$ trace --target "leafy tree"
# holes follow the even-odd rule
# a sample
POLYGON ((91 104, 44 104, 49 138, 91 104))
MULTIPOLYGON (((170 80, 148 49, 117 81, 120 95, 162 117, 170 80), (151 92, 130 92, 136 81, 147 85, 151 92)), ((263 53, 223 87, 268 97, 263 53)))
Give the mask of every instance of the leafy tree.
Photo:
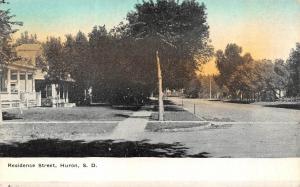
POLYGON ((228 86, 229 90, 233 91, 237 97, 239 94, 241 101, 242 99, 251 97, 251 92, 255 90, 256 90, 256 84, 255 84, 258 80, 258 78, 255 70, 256 66, 257 65, 253 62, 254 63, 249 63, 237 66, 236 69, 237 70, 233 72, 228 81, 228 86))
POLYGON ((224 52, 222 50, 218 50, 216 53, 216 65, 220 73, 219 76, 216 77, 216 81, 220 87, 224 87, 228 90, 230 95, 233 97, 237 97, 237 91, 236 87, 232 84, 234 81, 234 77, 239 77, 236 74, 233 78, 232 76, 239 66, 252 61, 252 58, 250 54, 246 54, 243 56, 241 56, 242 51, 241 47, 235 44, 228 44, 224 52))
POLYGON ((191 80, 190 82, 185 89, 185 95, 190 98, 198 98, 199 96, 199 94, 201 90, 201 81, 200 83, 199 79, 196 78, 196 79, 191 80))
POLYGON ((89 77, 91 81, 90 85, 93 89, 93 95, 95 95, 96 99, 100 99, 102 94, 105 90, 103 88, 103 83, 106 79, 107 73, 111 73, 111 68, 110 68, 112 61, 111 63, 112 57, 112 42, 110 37, 105 27, 106 26, 98 26, 100 27, 95 26, 92 31, 88 36, 89 38, 89 44, 90 62, 88 67, 89 77))
POLYGON ((35 34, 31 34, 30 37, 28 31, 25 31, 23 34, 22 32, 20 38, 17 39, 15 45, 18 45, 16 46, 23 44, 38 44, 40 43, 37 38, 37 35, 35 34))
POLYGON ((242 56, 242 48, 235 44, 228 44, 224 52, 220 50, 216 52, 216 64, 220 74, 216 77, 216 81, 220 87, 224 87, 225 95, 229 96, 233 99, 240 98, 241 100, 245 99, 253 101, 256 100, 260 100, 262 96, 266 98, 267 94, 269 98, 271 100, 282 97, 280 96, 281 90, 286 90, 289 78, 289 73, 286 65, 282 59, 278 59, 273 62, 269 60, 256 61, 252 58, 251 54, 247 53, 242 56))
POLYGON ((16 25, 20 26, 23 24, 20 22, 11 20, 16 16, 11 14, 10 10, 3 10, 1 7, 2 6, 5 4, 7 4, 8 3, 4 1, 0 1, 0 44, 0 63, 4 63, 11 59, 12 57, 10 41, 11 43, 11 34, 16 32, 17 30, 18 29, 13 29, 13 26, 16 25))
POLYGON ((149 47, 148 49, 152 55, 156 57, 159 96, 160 120, 163 120, 162 84, 162 80, 161 71, 164 76, 165 87, 171 86, 181 83, 181 87, 195 77, 195 71, 201 63, 206 62, 210 56, 212 51, 209 45, 209 28, 206 19, 205 6, 193 0, 185 0, 180 5, 179 1, 171 0, 158 0, 155 2, 151 0, 149 1, 145 1, 141 4, 136 4, 135 11, 131 12, 127 15, 128 24, 127 29, 123 29, 125 32, 125 36, 133 37, 137 40, 143 40, 149 47), (184 82, 179 80, 180 75, 184 75, 184 82), (188 73, 181 74, 177 72, 184 71, 188 73), (176 76, 175 80, 170 78, 175 76, 176 76), (170 76, 168 76, 168 72, 171 72, 170 76), (194 75, 191 79, 190 75, 194 75))
POLYGON ((56 83, 63 79, 65 76, 65 71, 64 73, 65 65, 63 62, 62 50, 63 46, 61 42, 60 38, 58 38, 50 37, 43 46, 43 49, 44 55, 46 59, 48 67, 47 70, 47 77, 49 81, 56 83))
POLYGON ((263 95, 263 99, 273 100, 281 97, 281 90, 285 90, 287 87, 289 78, 289 74, 283 60, 278 59, 273 62, 270 60, 252 61, 249 63, 245 63, 237 67, 235 71, 234 71, 229 79, 228 85, 230 90, 234 90, 240 97, 241 100, 245 99, 253 101, 256 100, 260 100, 263 95))
POLYGON ((283 64, 283 60, 277 60, 273 62, 270 60, 263 60, 259 62, 260 68, 260 74, 258 82, 259 80, 263 86, 257 91, 262 94, 261 96, 263 100, 274 100, 281 97, 280 92, 282 90, 286 88, 288 83, 289 78, 289 75, 284 63, 283 64))
POLYGON ((80 31, 75 37, 68 35, 65 43, 61 44, 55 58, 61 61, 60 63, 55 63, 62 72, 57 71, 53 71, 55 76, 58 77, 64 72, 69 72, 76 82, 75 88, 77 93, 76 100, 82 100, 87 99, 85 93, 91 88, 95 99, 103 101, 107 101, 113 104, 128 104, 133 103, 138 105, 144 103, 151 92, 155 91, 156 80, 154 78, 157 73, 155 70, 157 59, 159 59, 164 83, 164 88, 182 88, 196 77, 195 70, 211 56, 212 49, 209 44, 208 33, 208 26, 206 22, 205 6, 201 5, 194 1, 184 1, 181 3, 168 0, 160 0, 156 2, 150 1, 137 4, 135 11, 129 13, 127 17, 128 24, 121 24, 108 32, 104 26, 94 27, 87 37, 80 31))
MULTIPOLYGON (((275 75, 274 79, 275 83, 275 84, 274 88, 280 91, 283 90, 285 90, 287 89, 290 78, 290 72, 288 71, 288 67, 284 60, 280 59, 276 59, 274 63, 274 67, 273 67, 275 75)), ((280 98, 281 96, 279 91, 279 95, 275 97, 279 97, 280 98)))
POLYGON ((296 43, 296 48, 292 50, 289 57, 287 61, 288 67, 288 69, 290 73, 290 80, 288 90, 288 95, 291 96, 300 96, 300 43, 296 43))
POLYGON ((198 69, 201 64, 207 62, 213 50, 209 44, 209 27, 206 21, 205 4, 200 4, 195 1, 183 1, 181 4, 173 0, 160 0, 156 2, 152 1, 146 1, 141 4, 137 4, 134 11, 128 14, 127 19, 129 23, 127 31, 127 35, 133 37, 138 40, 143 40, 154 57, 156 56, 156 51, 158 51, 161 62, 164 86, 166 88, 183 88, 191 80, 197 76, 193 73, 198 69))

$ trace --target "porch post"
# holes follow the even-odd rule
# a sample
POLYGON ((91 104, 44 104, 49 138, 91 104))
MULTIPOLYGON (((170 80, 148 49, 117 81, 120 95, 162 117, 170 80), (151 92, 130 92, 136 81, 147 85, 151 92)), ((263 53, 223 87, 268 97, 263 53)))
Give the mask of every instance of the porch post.
POLYGON ((7 76, 7 91, 10 96, 11 93, 11 71, 8 67, 7 76))
POLYGON ((62 90, 63 98, 62 98, 65 104, 66 101, 65 98, 65 86, 66 85, 62 84, 62 90))
POLYGON ((28 84, 27 86, 28 82, 28 72, 26 70, 25 75, 25 92, 29 91, 28 90, 28 84))
MULTIPOLYGON (((7 91, 9 98, 9 102, 11 99, 11 69, 8 68, 7 75, 7 91)), ((8 107, 11 107, 11 104, 9 104, 10 106, 8 107)))
POLYGON ((17 85, 18 95, 20 95, 20 87, 21 89, 20 84, 20 72, 18 69, 17 74, 17 85))
POLYGON ((32 91, 35 92, 36 92, 35 87, 35 72, 33 72, 32 75, 32 91))
POLYGON ((69 103, 68 88, 67 86, 66 93, 66 103, 69 103))
POLYGON ((28 91, 28 84, 27 86, 28 82, 28 73, 26 70, 25 75, 25 90, 26 94, 25 92, 26 102, 26 107, 28 108, 29 107, 29 103, 28 98, 29 97, 27 93, 28 91))
POLYGON ((51 84, 51 90, 52 94, 51 92, 52 96, 52 103, 53 103, 52 107, 56 107, 57 103, 57 95, 56 88, 56 84, 51 84))

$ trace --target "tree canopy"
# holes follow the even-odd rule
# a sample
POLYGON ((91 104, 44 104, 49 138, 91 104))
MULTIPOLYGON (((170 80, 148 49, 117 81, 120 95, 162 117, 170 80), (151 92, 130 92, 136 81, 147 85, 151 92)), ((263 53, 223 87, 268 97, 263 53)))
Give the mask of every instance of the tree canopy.
POLYGON ((283 60, 279 59, 272 62, 271 60, 254 60, 249 53, 242 55, 242 48, 235 44, 228 44, 224 52, 221 50, 217 51, 216 56, 216 64, 220 74, 215 78, 217 83, 223 90, 223 96, 233 99, 239 98, 244 100, 244 98, 253 100, 268 99, 273 100, 280 97, 281 90, 286 90, 288 86, 289 79, 290 73, 288 69, 287 65, 283 60))
POLYGON ((296 47, 293 49, 292 49, 289 57, 287 61, 288 67, 290 74, 291 80, 290 78, 288 93, 291 96, 299 96, 300 94, 300 43, 296 43, 296 47))
POLYGON ((201 64, 206 62, 212 54, 212 48, 209 42, 209 29, 206 19, 205 6, 194 1, 184 1, 180 3, 176 1, 168 0, 160 0, 156 1, 146 1, 136 4, 134 11, 128 13, 127 18, 128 23, 122 23, 108 32, 105 26, 95 26, 86 37, 81 31, 75 36, 68 35, 63 43, 58 39, 49 39, 44 47, 45 53, 48 58, 50 68, 49 72, 51 77, 61 77, 62 72, 68 72, 76 82, 77 93, 82 93, 80 97, 84 98, 88 90, 92 89, 94 100, 108 101, 112 103, 143 103, 150 94, 157 91, 156 84, 156 75, 155 52, 159 49, 165 88, 183 88, 191 82, 196 76, 195 71, 201 64))
POLYGON ((11 34, 16 32, 18 30, 13 28, 14 25, 22 25, 22 23, 17 21, 15 21, 12 19, 16 16, 11 14, 10 10, 3 10, 1 7, 7 2, 1 1, 0 2, 0 61, 1 59, 0 63, 4 63, 4 62, 9 60, 12 56, 11 51, 11 47, 10 43, 11 37, 10 39, 11 34))
POLYGON ((37 35, 35 34, 31 34, 29 35, 28 31, 24 31, 26 32, 21 33, 20 38, 17 38, 15 44, 17 46, 23 44, 38 44, 40 43, 37 38, 37 35))
MULTIPOLYGON (((162 62, 162 68, 165 86, 163 87, 174 88, 182 88, 190 82, 195 76, 195 70, 197 70, 201 64, 207 62, 212 54, 212 48, 209 41, 209 27, 207 23, 206 8, 204 4, 200 4, 193 0, 186 0, 181 2, 173 0, 159 0, 155 2, 151 0, 136 4, 134 11, 130 12, 127 16, 128 23, 125 27, 125 37, 131 37, 137 40, 142 40, 144 44, 148 46, 147 48, 149 55, 154 56, 157 49, 160 53, 160 57, 162 62)), ((152 63, 154 62, 145 62, 143 63, 152 63)))

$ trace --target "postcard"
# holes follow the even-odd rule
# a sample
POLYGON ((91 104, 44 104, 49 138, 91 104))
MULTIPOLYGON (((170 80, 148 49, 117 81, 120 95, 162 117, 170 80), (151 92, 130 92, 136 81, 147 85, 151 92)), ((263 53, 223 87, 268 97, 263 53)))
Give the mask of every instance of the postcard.
POLYGON ((294 0, 86 0, 0 0, 0 186, 187 186, 300 186, 300 32, 300 0, 294 0))

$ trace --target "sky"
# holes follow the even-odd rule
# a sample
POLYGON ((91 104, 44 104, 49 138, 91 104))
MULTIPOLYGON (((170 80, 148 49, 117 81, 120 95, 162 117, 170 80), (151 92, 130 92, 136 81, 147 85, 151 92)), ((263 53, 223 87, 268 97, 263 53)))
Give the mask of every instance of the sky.
MULTIPOLYGON (((224 50, 228 43, 235 43, 242 46, 244 52, 250 52, 255 59, 275 59, 280 58, 287 59, 291 49, 295 47, 296 42, 300 42, 300 0, 197 0, 206 4, 208 17, 208 23, 210 27, 210 38, 215 49, 216 50, 220 49, 224 50)), ((22 31, 26 31, 37 34, 39 39, 43 41, 48 36, 58 36, 62 37, 66 34, 75 34, 80 30, 88 34, 94 25, 105 25, 109 29, 117 25, 124 20, 128 12, 133 10, 135 4, 142 0, 9 0, 10 4, 6 5, 16 17, 15 20, 24 22, 24 25, 14 37, 18 37, 22 31)), ((205 66, 205 71, 209 73, 215 73, 216 71, 212 62, 205 66)))

